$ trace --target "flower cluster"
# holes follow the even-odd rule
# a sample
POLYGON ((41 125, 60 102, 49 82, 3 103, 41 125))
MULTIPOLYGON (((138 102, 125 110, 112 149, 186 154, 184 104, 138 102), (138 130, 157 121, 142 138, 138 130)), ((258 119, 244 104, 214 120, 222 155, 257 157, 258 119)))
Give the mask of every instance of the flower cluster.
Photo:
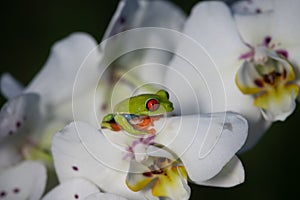
POLYGON ((189 199, 192 191, 188 183, 218 187, 232 187, 244 182, 245 174, 243 165, 236 154, 252 148, 273 122, 286 120, 295 110, 299 89, 300 46, 297 40, 300 29, 293 25, 299 17, 300 0, 264 0, 239 1, 229 6, 222 2, 198 2, 187 19, 181 10, 168 1, 121 0, 100 44, 88 34, 77 32, 54 44, 47 62, 28 86, 24 87, 8 73, 2 75, 0 83, 2 93, 7 99, 0 112, 0 199, 48 200, 55 199, 189 199), (51 190, 45 192, 47 184, 51 190))

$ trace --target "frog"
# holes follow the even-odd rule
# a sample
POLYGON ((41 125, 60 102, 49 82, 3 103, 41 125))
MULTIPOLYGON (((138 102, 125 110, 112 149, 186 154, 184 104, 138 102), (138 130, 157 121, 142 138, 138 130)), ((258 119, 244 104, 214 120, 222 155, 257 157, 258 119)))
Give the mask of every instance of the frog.
POLYGON ((164 115, 169 112, 173 111, 173 103, 169 99, 169 93, 165 90, 161 89, 154 94, 147 93, 133 96, 124 100, 120 102, 114 107, 113 112, 104 116, 101 124, 101 128, 105 129, 109 129, 113 131, 119 131, 123 130, 131 134, 155 134, 156 130, 150 127, 154 126, 154 121, 158 120, 164 115))

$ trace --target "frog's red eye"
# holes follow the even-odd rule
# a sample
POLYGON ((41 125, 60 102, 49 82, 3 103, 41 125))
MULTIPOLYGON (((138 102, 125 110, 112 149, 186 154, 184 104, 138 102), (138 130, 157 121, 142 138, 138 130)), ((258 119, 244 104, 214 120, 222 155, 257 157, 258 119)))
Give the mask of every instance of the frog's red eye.
POLYGON ((155 99, 149 99, 146 104, 146 108, 150 111, 156 111, 159 107, 159 102, 155 99))

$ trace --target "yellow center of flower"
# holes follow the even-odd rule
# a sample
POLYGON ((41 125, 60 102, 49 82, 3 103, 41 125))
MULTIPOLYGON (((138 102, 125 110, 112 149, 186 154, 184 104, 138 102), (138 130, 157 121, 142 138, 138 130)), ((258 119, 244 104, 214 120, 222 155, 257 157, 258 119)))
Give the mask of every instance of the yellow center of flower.
POLYGON ((186 191, 187 176, 187 172, 183 166, 179 165, 180 163, 176 161, 173 161, 167 158, 161 158, 155 157, 150 159, 152 161, 146 165, 140 173, 136 173, 132 172, 127 178, 126 184, 131 190, 135 191, 139 191, 145 188, 150 185, 152 189, 152 195, 159 197, 168 197, 172 199, 177 199, 181 197, 185 197, 188 195, 188 191, 186 191))
POLYGON ((256 48, 252 56, 249 60, 245 60, 242 66, 238 71, 236 75, 236 83, 241 92, 244 94, 252 95, 254 99, 254 105, 260 108, 264 117, 269 121, 283 120, 292 113, 295 107, 295 100, 299 91, 298 85, 294 84, 295 78, 293 67, 289 61, 282 55, 263 46, 261 46, 256 48))

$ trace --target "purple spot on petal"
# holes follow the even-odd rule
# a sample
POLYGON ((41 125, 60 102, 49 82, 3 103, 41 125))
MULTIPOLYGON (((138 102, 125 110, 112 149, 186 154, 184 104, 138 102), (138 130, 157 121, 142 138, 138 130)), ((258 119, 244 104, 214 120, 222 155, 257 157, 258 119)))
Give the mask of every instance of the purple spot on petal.
POLYGON ((16 127, 19 128, 20 128, 21 124, 21 122, 19 121, 16 122, 16 127))
POLYGON ((124 18, 122 15, 119 19, 120 23, 123 24, 126 22, 125 16, 124 18))
POLYGON ((257 14, 262 13, 262 10, 259 8, 258 7, 255 11, 257 14))
POLYGON ((266 36, 264 39, 264 43, 267 47, 268 46, 272 39, 272 37, 270 36, 266 36))
POLYGON ((78 199, 79 197, 78 193, 77 195, 76 193, 74 196, 75 199, 78 199))
POLYGON ((105 104, 102 104, 101 109, 101 111, 105 111, 107 108, 107 104, 103 103, 105 104))
POLYGON ((6 192, 5 191, 1 191, 0 193, 0 197, 5 197, 6 196, 6 192))
POLYGON ((8 135, 11 135, 9 136, 13 135, 14 132, 11 130, 8 132, 8 135))
POLYGON ((76 166, 72 166, 72 168, 74 171, 78 171, 80 169, 76 166))
POLYGON ((19 194, 20 190, 19 188, 15 188, 14 190, 13 188, 13 193, 17 194, 18 192, 19 194))

